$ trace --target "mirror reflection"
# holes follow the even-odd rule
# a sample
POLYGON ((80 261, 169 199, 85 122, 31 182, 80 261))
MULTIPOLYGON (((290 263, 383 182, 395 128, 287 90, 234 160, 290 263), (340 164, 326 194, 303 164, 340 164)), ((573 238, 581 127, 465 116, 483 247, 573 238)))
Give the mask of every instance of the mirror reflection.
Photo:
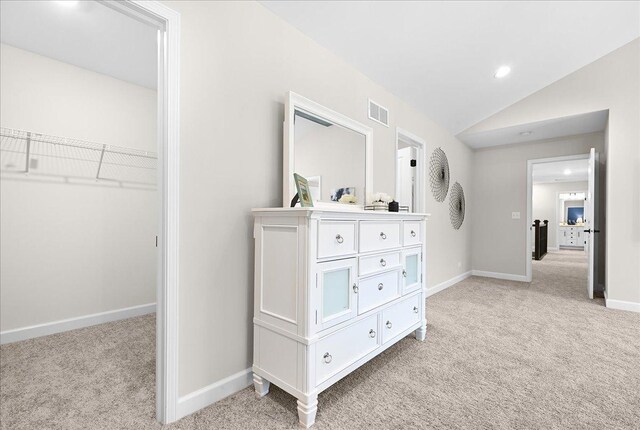
POLYGON ((365 204, 365 163, 366 141, 364 135, 325 120, 300 110, 296 110, 294 120, 294 171, 307 179, 311 193, 314 202, 337 202, 346 194, 356 196, 358 204, 365 204))

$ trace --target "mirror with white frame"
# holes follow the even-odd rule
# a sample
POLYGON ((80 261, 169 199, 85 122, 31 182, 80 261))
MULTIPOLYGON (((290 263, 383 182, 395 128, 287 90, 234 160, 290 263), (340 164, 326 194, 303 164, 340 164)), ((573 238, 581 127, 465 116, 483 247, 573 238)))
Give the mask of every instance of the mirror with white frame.
POLYGON ((341 204, 340 200, 343 195, 348 194, 357 198, 357 204, 346 204, 340 207, 362 208, 370 191, 371 181, 371 155, 372 133, 370 128, 294 93, 290 92, 287 97, 284 140, 283 206, 288 207, 296 191, 292 173, 296 173, 307 179, 314 206, 321 206, 341 204))

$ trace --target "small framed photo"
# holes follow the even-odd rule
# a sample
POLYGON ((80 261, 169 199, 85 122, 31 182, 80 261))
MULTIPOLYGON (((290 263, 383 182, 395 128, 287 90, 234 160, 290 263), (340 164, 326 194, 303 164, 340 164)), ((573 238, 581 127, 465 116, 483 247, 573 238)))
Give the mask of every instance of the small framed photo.
POLYGON ((298 194, 301 205, 301 207, 313 207, 313 202, 307 179, 301 176, 294 172, 294 181, 295 181, 298 194))

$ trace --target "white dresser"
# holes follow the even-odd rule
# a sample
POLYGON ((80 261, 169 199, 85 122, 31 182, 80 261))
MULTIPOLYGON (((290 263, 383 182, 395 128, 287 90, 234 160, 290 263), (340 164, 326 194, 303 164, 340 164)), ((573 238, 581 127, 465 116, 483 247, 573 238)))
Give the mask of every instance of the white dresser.
POLYGON ((561 247, 579 248, 583 249, 585 245, 585 241, 583 233, 585 226, 568 225, 560 225, 558 228, 558 246, 561 247))
POLYGON ((254 351, 253 371, 256 394, 259 398, 267 394, 271 382, 298 399, 298 412, 301 425, 309 428, 315 421, 318 394, 415 330, 416 339, 425 340, 426 331, 425 298, 424 294, 425 250, 424 240, 426 215, 416 214, 340 210, 338 204, 336 209, 298 208, 255 209, 254 238, 255 242, 254 351))

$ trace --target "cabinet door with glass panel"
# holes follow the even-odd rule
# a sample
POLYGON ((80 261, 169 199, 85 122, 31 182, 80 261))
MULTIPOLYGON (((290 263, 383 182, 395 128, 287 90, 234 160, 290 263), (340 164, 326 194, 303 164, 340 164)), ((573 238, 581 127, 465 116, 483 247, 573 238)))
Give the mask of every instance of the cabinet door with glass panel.
POLYGON ((414 248, 403 251, 402 255, 403 275, 403 294, 420 289, 422 285, 422 263, 421 248, 414 248))
POLYGON ((316 323, 319 331, 347 320, 357 315, 357 258, 351 258, 349 259, 320 263, 316 266, 317 270, 317 296, 316 323))

